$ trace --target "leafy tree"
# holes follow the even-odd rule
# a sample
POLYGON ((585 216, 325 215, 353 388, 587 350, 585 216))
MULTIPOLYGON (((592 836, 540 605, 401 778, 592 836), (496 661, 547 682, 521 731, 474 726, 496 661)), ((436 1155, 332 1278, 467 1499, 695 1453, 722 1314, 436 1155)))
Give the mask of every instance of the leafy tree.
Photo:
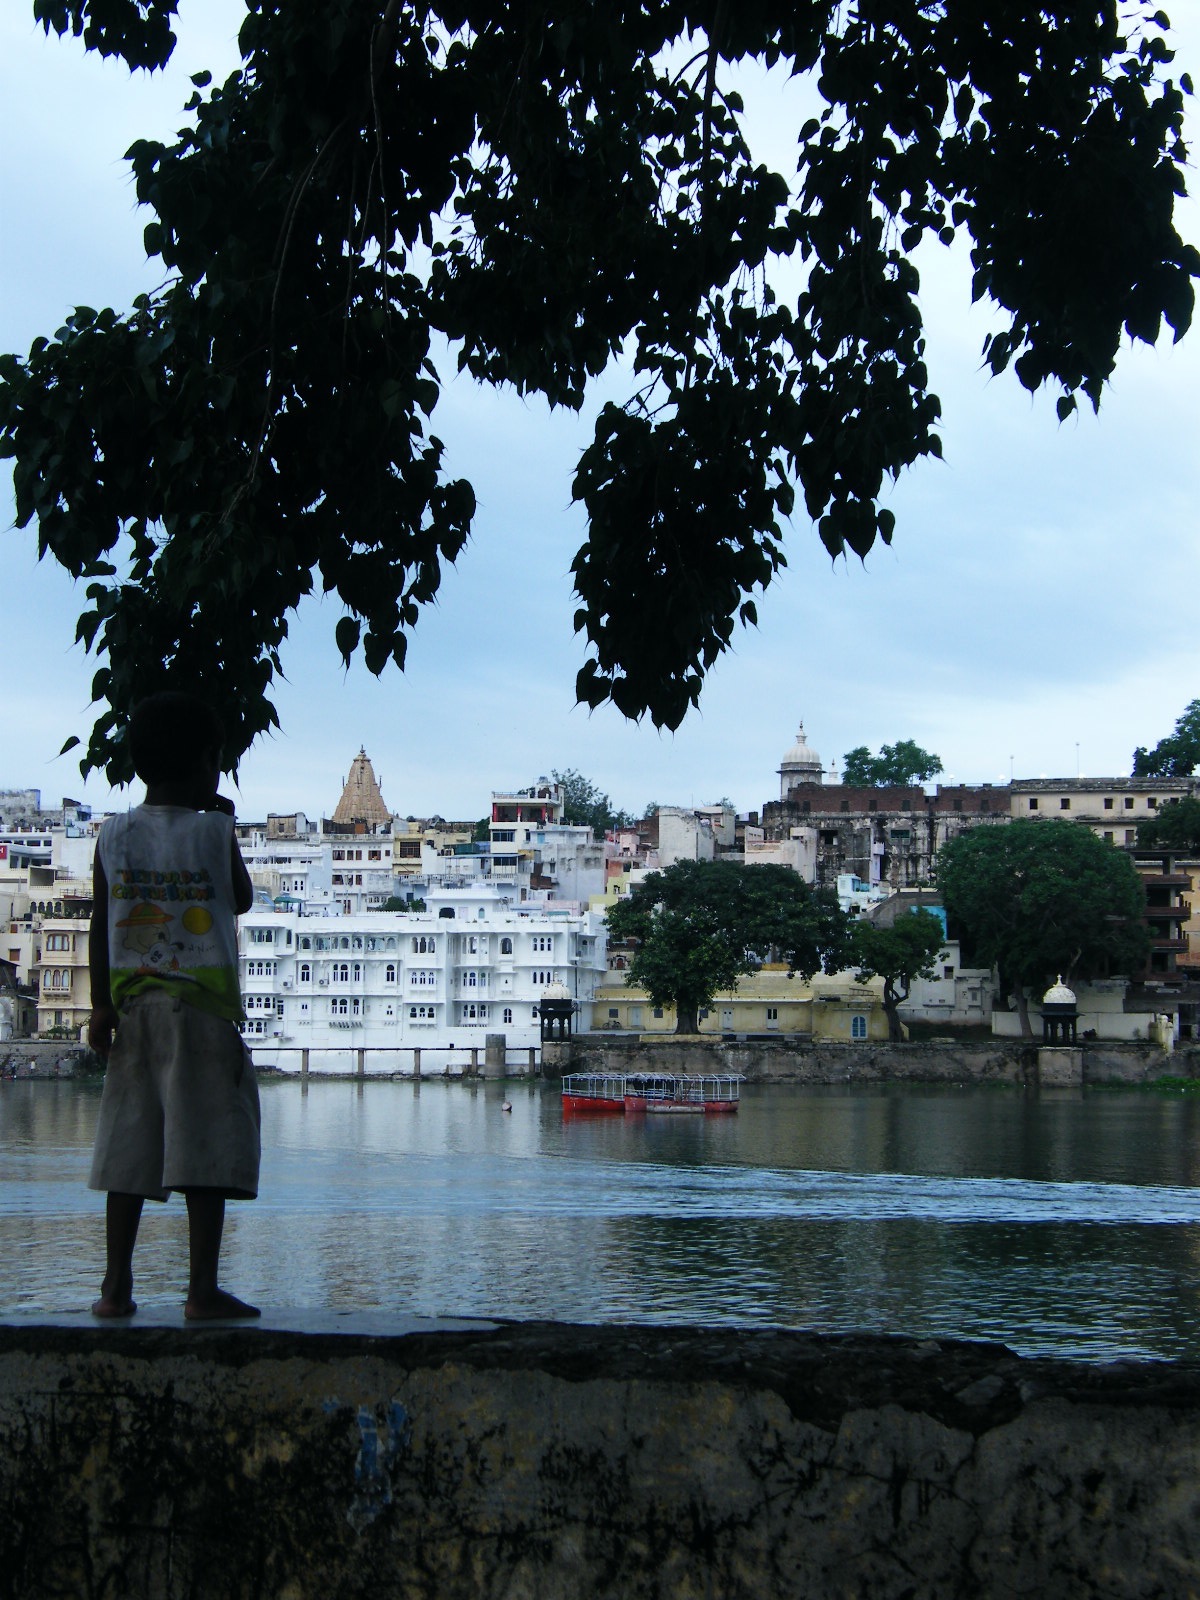
POLYGON ((472 842, 479 843, 485 843, 489 841, 491 836, 491 821, 490 816, 485 816, 477 821, 473 829, 472 842))
POLYGON ((830 891, 812 889, 792 870, 775 865, 745 867, 731 862, 680 861, 660 873, 651 873, 607 913, 610 938, 635 942, 625 982, 644 989, 655 1006, 675 1006, 678 1033, 696 1033, 699 1009, 710 1005, 719 990, 736 988, 739 977, 755 969, 767 953, 776 950, 792 972, 808 977, 819 970, 837 971, 845 946, 847 919, 830 891))
POLYGON ((1189 796, 1168 803, 1159 810, 1156 816, 1139 823, 1137 831, 1138 846, 1160 846, 1176 852, 1200 852, 1200 800, 1189 796))
POLYGON ((855 787, 905 787, 915 783, 923 783, 944 770, 940 758, 926 751, 911 740, 902 740, 894 745, 883 745, 878 755, 873 757, 866 746, 856 747, 843 756, 843 783, 855 787))
MULTIPOLYGON (((200 73, 176 141, 137 140, 127 155, 164 283, 125 311, 79 306, 55 335, 0 361, 0 453, 14 458, 17 522, 86 587, 77 636, 104 659, 92 683, 100 709, 81 767, 129 777, 121 736, 133 699, 177 679, 221 702, 235 754, 277 720, 269 695, 293 610, 313 588, 338 596, 337 648, 375 673, 404 662, 409 632, 468 538, 476 502, 469 482, 446 475, 443 445, 430 426, 448 359, 476 379, 580 409, 593 379, 627 353, 633 392, 602 406, 572 482, 589 530, 572 566, 586 654, 576 695, 674 729, 698 699, 703 678, 783 562, 782 529, 799 495, 828 552, 863 554, 894 531, 883 489, 917 459, 942 455, 912 256, 924 238, 971 238, 972 296, 992 301, 1001 324, 983 343, 986 366, 1058 390, 1058 416, 1099 400, 1124 334, 1146 341, 1189 327, 1200 255, 1176 233, 1172 207, 1184 190, 1183 91, 1170 75, 1165 16, 1146 1, 1017 5, 1011 0, 811 0, 793 7, 633 0, 358 0, 246 0, 241 69, 217 86, 200 73), (821 109, 796 129, 797 169, 779 174, 753 158, 730 74, 749 61, 811 81, 821 109), (771 285, 795 261, 799 290, 785 302, 771 285)), ((162 64, 172 47, 174 0, 34 0, 42 24, 140 68, 162 64)))
POLYGON ((935 975, 934 959, 945 942, 945 933, 940 919, 925 909, 918 909, 897 918, 892 926, 882 926, 864 919, 853 924, 850 937, 848 963, 864 979, 879 976, 884 979, 883 1001, 888 1020, 890 1041, 898 1042, 903 1039, 903 1028, 899 1016, 899 1006, 908 998, 914 978, 929 978, 935 975))
POLYGON ((1069 980, 1135 973, 1144 967, 1149 951, 1148 936, 1141 919, 1145 905, 1144 888, 1130 860, 1085 827, 1068 821, 1019 819, 1004 825, 975 828, 945 843, 938 855, 938 879, 951 926, 977 963, 997 967, 1003 986, 1016 997, 1023 1034, 1031 1036, 1028 1008, 1029 990, 1041 991, 1060 974, 1069 980))
POLYGON ((563 772, 552 771, 552 779, 563 788, 564 798, 563 821, 569 824, 590 826, 595 834, 602 834, 612 828, 628 826, 633 820, 626 811, 614 809, 608 796, 575 769, 567 769, 563 772))
POLYGON ((1132 770, 1133 776, 1174 777, 1189 777, 1200 763, 1200 700, 1192 700, 1177 720, 1172 734, 1162 740, 1151 750, 1141 746, 1134 750, 1132 770))

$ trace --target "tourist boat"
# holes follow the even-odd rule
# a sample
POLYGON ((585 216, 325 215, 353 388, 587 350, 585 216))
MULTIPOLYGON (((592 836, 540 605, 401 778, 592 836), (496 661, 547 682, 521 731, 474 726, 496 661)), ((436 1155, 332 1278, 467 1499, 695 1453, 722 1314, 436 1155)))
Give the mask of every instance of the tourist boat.
POLYGON ((564 1076, 562 1083, 562 1107, 564 1114, 629 1112, 653 1115, 708 1114, 734 1113, 738 1110, 741 1076, 734 1074, 680 1074, 637 1073, 625 1075, 600 1073, 583 1073, 564 1076))
POLYGON ((676 1097, 677 1103, 689 1107, 698 1107, 704 1114, 718 1114, 737 1113, 742 1077, 736 1074, 696 1074, 679 1077, 676 1097))
POLYGON ((676 1076, 668 1074, 635 1073, 626 1076, 624 1082, 624 1107, 627 1112, 642 1112, 672 1105, 677 1101, 678 1080, 676 1076))
POLYGON ((583 1073, 564 1076, 562 1083, 562 1109, 564 1114, 621 1113, 625 1112, 625 1076, 617 1074, 583 1073))

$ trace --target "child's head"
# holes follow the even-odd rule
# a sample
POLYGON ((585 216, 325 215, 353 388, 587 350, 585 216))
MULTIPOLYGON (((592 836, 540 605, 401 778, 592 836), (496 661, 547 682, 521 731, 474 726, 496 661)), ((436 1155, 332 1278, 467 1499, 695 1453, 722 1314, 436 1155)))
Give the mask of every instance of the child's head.
POLYGON ((129 753, 137 776, 147 784, 191 783, 210 776, 213 781, 220 775, 225 736, 223 724, 213 708, 191 693, 164 690, 141 701, 132 709, 127 734, 129 753))

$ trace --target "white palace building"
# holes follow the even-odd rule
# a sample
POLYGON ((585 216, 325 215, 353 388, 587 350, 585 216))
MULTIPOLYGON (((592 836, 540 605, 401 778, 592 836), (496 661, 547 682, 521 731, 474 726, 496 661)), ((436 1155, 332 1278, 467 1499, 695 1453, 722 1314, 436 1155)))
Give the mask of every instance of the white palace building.
POLYGON ((575 1001, 575 1028, 590 1030, 594 992, 606 974, 606 947, 603 916, 568 903, 512 903, 499 886, 481 882, 429 891, 424 912, 366 912, 308 915, 297 909, 257 905, 239 920, 240 979, 247 1020, 242 1029, 258 1063, 299 1072, 304 1058, 315 1071, 353 1070, 358 1051, 365 1051, 364 1072, 382 1075, 412 1071, 414 1048, 439 1052, 423 1064, 426 1071, 466 1065, 474 1048, 482 1061, 487 1035, 503 1035, 508 1052, 526 1052, 540 1043, 540 1003, 546 992, 575 1001))

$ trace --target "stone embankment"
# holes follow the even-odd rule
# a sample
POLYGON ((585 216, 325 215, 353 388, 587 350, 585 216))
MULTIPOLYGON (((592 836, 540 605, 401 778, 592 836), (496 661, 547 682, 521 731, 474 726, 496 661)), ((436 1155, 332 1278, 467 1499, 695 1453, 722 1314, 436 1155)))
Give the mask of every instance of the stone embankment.
POLYGON ((1016 1596, 1165 1600, 1200 1594, 1200 1367, 1165 1363, 1094 1366, 1018 1358, 999 1346, 768 1331, 488 1325, 392 1338, 225 1329, 0 1327, 0 1596, 119 1596, 126 1600, 298 1600, 310 1596, 533 1600, 763 1600, 970 1600, 1016 1596))
POLYGON ((88 1070, 99 1070, 99 1063, 91 1051, 70 1040, 0 1040, 0 1076, 25 1078, 52 1078, 76 1076, 88 1070))
POLYGON ((958 1084, 993 1083, 1033 1086, 1046 1082, 1139 1085, 1170 1077, 1200 1079, 1200 1048, 1190 1046, 1167 1053, 1151 1043, 1098 1041, 1070 1050, 1045 1051, 1038 1042, 980 1036, 979 1040, 847 1044, 815 1042, 791 1038, 739 1040, 716 1037, 613 1037, 594 1034, 574 1037, 569 1043, 543 1045, 543 1068, 548 1076, 572 1072, 609 1072, 738 1073, 751 1083, 815 1084, 913 1082, 958 1084))

